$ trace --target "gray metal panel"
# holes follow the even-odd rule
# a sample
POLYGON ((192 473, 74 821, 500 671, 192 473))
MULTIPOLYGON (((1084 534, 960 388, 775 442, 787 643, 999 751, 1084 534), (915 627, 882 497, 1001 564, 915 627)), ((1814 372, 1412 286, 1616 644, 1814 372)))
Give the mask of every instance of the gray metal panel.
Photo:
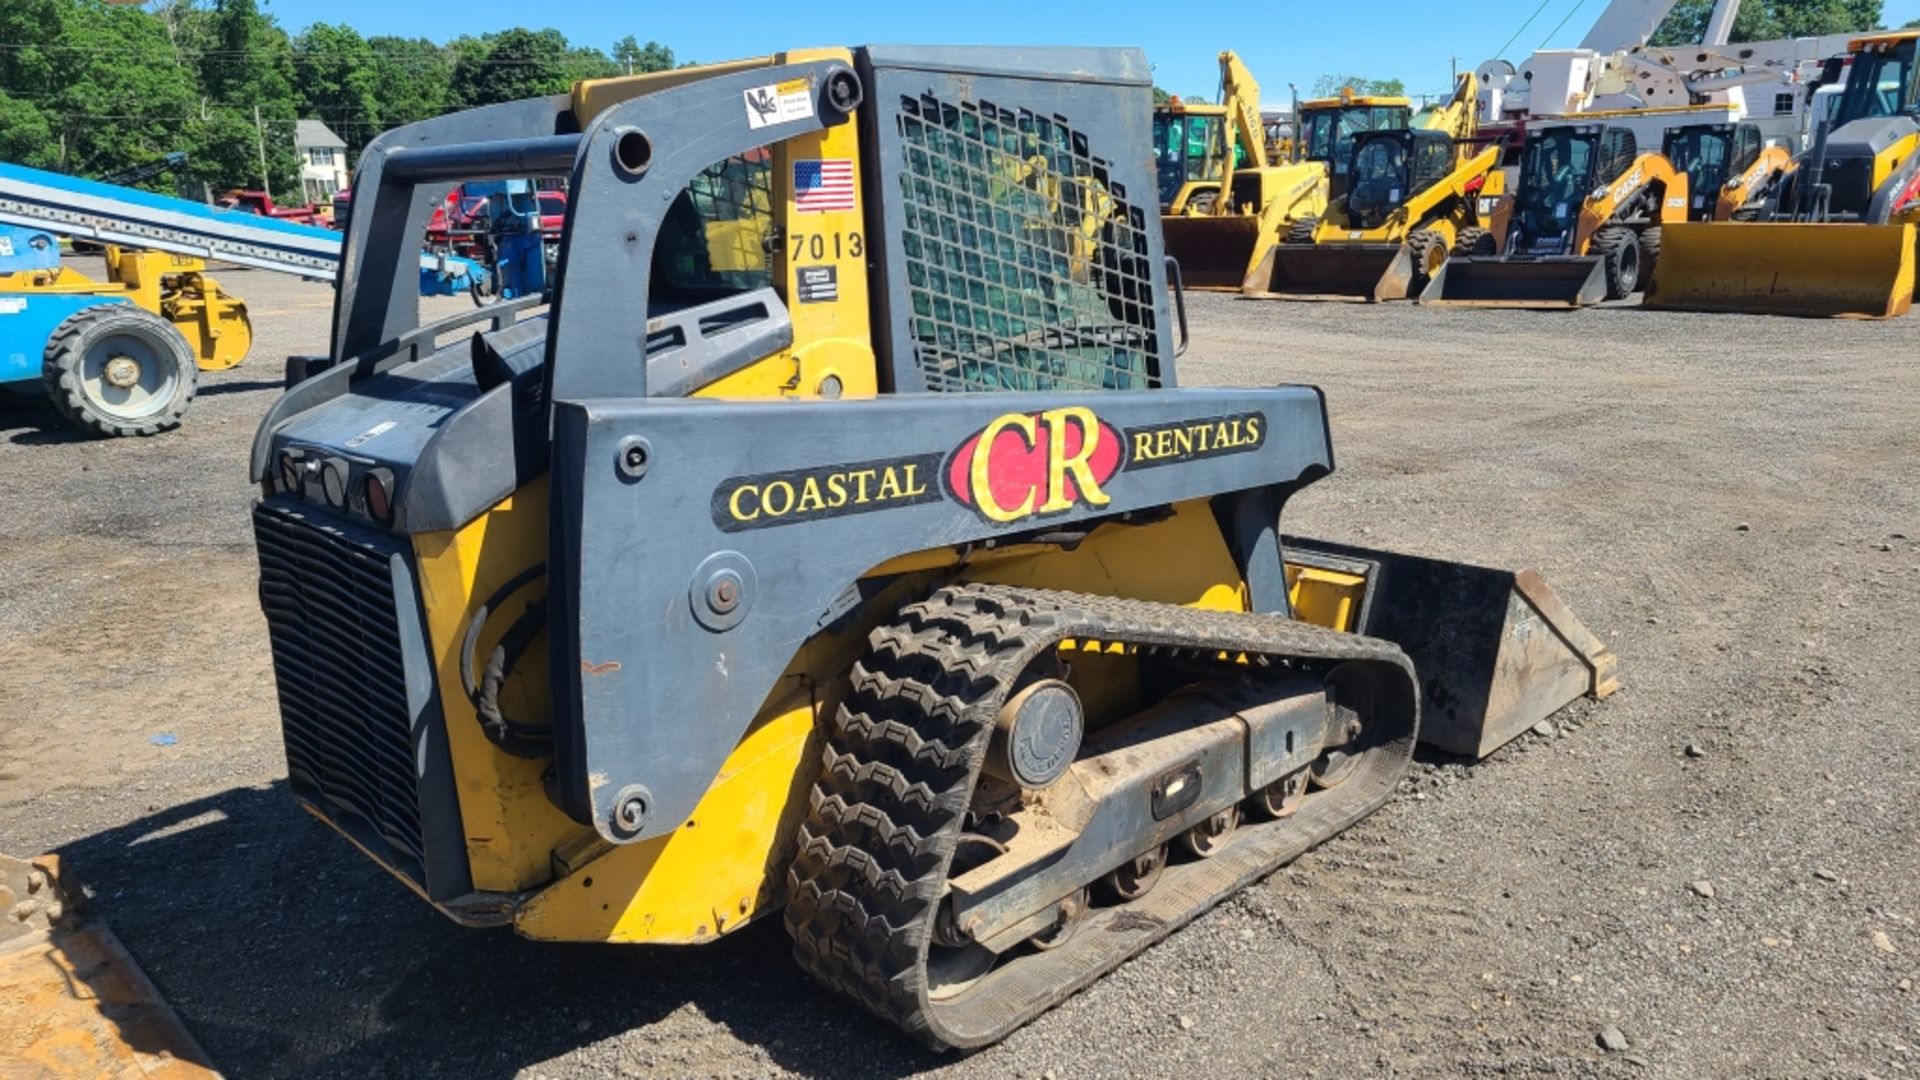
MULTIPOLYGON (((1063 395, 909 395, 854 402, 729 402, 626 399, 564 404, 556 410, 553 467, 555 538, 549 553, 549 597, 573 602, 553 620, 557 762, 563 806, 616 841, 665 834, 682 823, 772 688, 776 677, 850 581, 894 555, 1048 528, 1055 530, 1103 517, 1268 485, 1291 486, 1324 474, 1331 464, 1321 400, 1312 388, 1063 395), (1085 438, 1098 494, 1077 491, 1068 508, 996 523, 972 487, 971 452, 996 418, 1031 416, 1064 406, 1086 407, 1103 426, 1085 438), (720 631, 699 600, 712 573, 726 569, 742 579, 738 624, 720 631), (644 793, 650 813, 633 835, 616 835, 607 822, 622 792, 644 793), (637 480, 623 473, 619 462, 642 439, 648 466, 637 480), (1160 430, 1208 430, 1204 446, 1177 453, 1181 442, 1160 430), (857 474, 870 469, 866 503, 856 500, 857 474), (882 456, 896 467, 891 491, 884 482, 882 456), (1109 437, 1121 447, 1103 458, 1109 437)), ((995 468, 989 475, 1014 480, 992 496, 1002 508, 1021 500, 1020 478, 995 468)))
MULTIPOLYGON (((335 359, 360 356, 408 334, 419 326, 419 248, 435 208, 453 185, 451 180, 414 183, 386 177, 387 161, 398 152, 463 144, 499 144, 556 135, 570 118, 566 96, 503 103, 452 114, 402 127, 381 135, 362 152, 354 178, 352 206, 336 300, 331 354, 335 359)), ((506 169, 511 163, 502 160, 495 165, 506 169)))
POLYGON ((1112 200, 1097 250, 1100 259, 1085 283, 1115 309, 1115 325, 1149 328, 1151 385, 1175 386, 1173 333, 1152 163, 1150 69, 1139 50, 904 47, 867 48, 860 56, 867 94, 866 162, 881 197, 868 200, 869 233, 876 270, 876 347, 881 356, 883 384, 894 390, 965 389, 1101 389, 1074 375, 1019 384, 1004 379, 928 378, 930 363, 917 351, 929 340, 955 339, 943 358, 949 363, 997 368, 1003 355, 1042 332, 1058 331, 1058 316, 1035 317, 1021 332, 1020 308, 1035 303, 1064 306, 1072 323, 1087 317, 1086 305, 1061 304, 1059 279, 1041 271, 1037 290, 1032 280, 1036 263, 1050 259, 1052 239, 1033 241, 1007 233, 1000 192, 1025 186, 1040 198, 1063 192, 1066 209, 1054 208, 1051 222, 1015 219, 1016 231, 1072 231, 1084 221, 1077 210, 1089 191, 1112 200), (965 112, 946 135, 965 144, 965 156, 926 163, 927 148, 906 135, 919 123, 908 111, 936 103, 965 112), (989 268, 930 266, 914 252, 927 233, 918 215, 936 214, 953 251, 988 254, 989 268), (1001 130, 1023 132, 1027 141, 1013 154, 1000 154, 1003 136, 989 132, 988 110, 1012 118, 1001 130), (931 176, 936 189, 915 199, 902 197, 931 176), (1011 333, 984 325, 1010 317, 1017 321, 1011 333), (951 302, 966 311, 942 315, 938 306, 951 302), (1020 174, 1019 165, 1037 161, 1042 167, 1020 174), (987 236, 1005 250, 995 259, 987 236))
POLYGON ((822 100, 828 76, 835 71, 852 72, 844 63, 825 61, 749 70, 668 88, 623 102, 602 112, 588 128, 571 179, 566 238, 556 270, 548 358, 549 398, 557 402, 647 394, 648 297, 653 250, 664 219, 674 200, 698 172, 725 158, 813 131, 841 119, 822 100), (749 90, 794 80, 806 80, 814 106, 808 116, 753 128, 744 99, 749 90), (616 166, 616 149, 623 134, 639 132, 651 146, 651 160, 638 175, 616 166), (570 282, 580 298, 574 309, 567 306, 570 282))

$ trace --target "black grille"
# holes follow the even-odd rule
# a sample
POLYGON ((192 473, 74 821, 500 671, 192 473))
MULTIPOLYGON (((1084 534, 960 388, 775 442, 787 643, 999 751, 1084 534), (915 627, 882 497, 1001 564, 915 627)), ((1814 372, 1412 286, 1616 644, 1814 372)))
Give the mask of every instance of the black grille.
POLYGON ((1123 187, 1111 179, 1108 162, 1091 154, 1086 137, 1060 119, 983 102, 955 102, 924 95, 901 97, 897 131, 906 149, 898 181, 906 218, 901 243, 912 313, 909 327, 929 391, 1143 389, 1159 386, 1156 296, 1148 257, 1146 210, 1131 204, 1123 187))
MULTIPOLYGON (((1834 214, 1864 216, 1872 199, 1872 187, 1871 182, 1873 159, 1865 154, 1843 158, 1830 158, 1825 162, 1821 180, 1830 186, 1829 211, 1834 214)), ((1803 176, 1811 174, 1804 166, 1799 172, 1803 176)))
POLYGON ((421 743, 409 702, 393 562, 397 548, 383 549, 380 537, 355 534, 296 510, 262 504, 254 515, 260 570, 260 594, 270 633, 290 785, 294 792, 391 867, 426 885, 426 862, 420 800, 421 743))

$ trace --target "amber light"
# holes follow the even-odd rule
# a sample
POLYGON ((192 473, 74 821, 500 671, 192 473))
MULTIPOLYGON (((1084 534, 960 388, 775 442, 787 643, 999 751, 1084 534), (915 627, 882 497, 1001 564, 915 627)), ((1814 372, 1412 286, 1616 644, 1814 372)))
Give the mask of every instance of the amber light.
POLYGON ((365 479, 365 502, 368 515, 382 525, 392 524, 393 510, 391 486, 392 481, 391 474, 385 469, 370 471, 365 479))

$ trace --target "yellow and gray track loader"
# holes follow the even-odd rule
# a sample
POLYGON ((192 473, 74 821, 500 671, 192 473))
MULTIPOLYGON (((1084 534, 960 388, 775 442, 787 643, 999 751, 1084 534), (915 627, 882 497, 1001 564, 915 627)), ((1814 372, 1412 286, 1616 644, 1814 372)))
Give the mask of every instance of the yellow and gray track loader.
POLYGON ((1242 295, 1250 297, 1342 297, 1381 301, 1417 296, 1455 247, 1492 254, 1498 245, 1480 208, 1491 205, 1504 189, 1499 147, 1475 140, 1472 112, 1476 82, 1472 74, 1462 76, 1452 100, 1419 129, 1372 130, 1354 136, 1346 168, 1333 173, 1325 216, 1299 219, 1252 265, 1242 282, 1242 295))
POLYGON ((1626 298, 1654 277, 1664 226, 1686 220, 1689 178, 1657 153, 1639 153, 1633 133, 1626 128, 1576 124, 1531 129, 1523 149, 1516 196, 1499 201, 1492 217, 1495 232, 1506 237, 1503 255, 1488 255, 1460 249, 1435 272, 1419 298, 1422 304, 1523 307, 1576 307, 1626 298))
POLYGON ((1645 299, 1650 308, 1812 316, 1893 317, 1909 311, 1915 295, 1915 232, 1920 216, 1920 76, 1915 56, 1920 30, 1865 35, 1850 43, 1846 81, 1831 121, 1819 125, 1812 146, 1780 180, 1755 220, 1687 224, 1667 229, 1664 270, 1645 299))
MULTIPOLYGON (((1162 216, 1166 250, 1179 264, 1182 285, 1203 290, 1239 291, 1248 275, 1295 222, 1316 219, 1325 212, 1332 161, 1344 161, 1355 133, 1375 129, 1405 129, 1412 111, 1406 98, 1358 96, 1346 91, 1337 97, 1301 102, 1297 110, 1300 136, 1291 143, 1289 160, 1268 156, 1258 108, 1259 88, 1232 52, 1221 53, 1223 107, 1235 145, 1258 148, 1226 175, 1224 195, 1218 182, 1194 198, 1176 197, 1176 208, 1162 216)), ((1161 121, 1164 109, 1156 111, 1156 150, 1163 200, 1182 162, 1168 138, 1172 129, 1161 121)), ((1200 121, 1190 114, 1189 125, 1200 121)))
POLYGON ((292 794, 451 919, 549 940, 702 945, 782 910, 799 964, 870 1011, 935 1047, 993 1042, 1232 893, 1367 814, 1390 797, 1421 734, 1466 754, 1483 754, 1573 698, 1613 688, 1613 659, 1535 576, 1284 537, 1282 505, 1333 469, 1326 406, 1317 388, 1179 388, 1180 318, 1171 291, 1145 137, 1151 69, 1134 49, 826 48, 579 85, 570 96, 489 106, 386 132, 361 157, 331 350, 265 417, 253 450, 255 536, 292 794), (571 193, 552 291, 421 326, 406 243, 449 184, 532 173, 567 175, 571 193), (714 259, 711 223, 752 217, 770 257, 759 267, 714 259))

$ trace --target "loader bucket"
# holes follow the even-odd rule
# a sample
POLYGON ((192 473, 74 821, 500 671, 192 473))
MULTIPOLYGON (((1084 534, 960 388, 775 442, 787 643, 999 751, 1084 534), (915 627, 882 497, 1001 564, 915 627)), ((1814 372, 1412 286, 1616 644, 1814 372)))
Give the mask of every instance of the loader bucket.
POLYGON ((73 907, 78 897, 60 885, 58 861, 50 855, 31 862, 0 856, 0 978, 0 1076, 55 1079, 138 1076, 147 1080, 218 1080, 205 1055, 119 941, 104 925, 79 921, 73 907))
POLYGON ((1283 542, 1291 597, 1296 617, 1337 629, 1391 640, 1406 652, 1416 667, 1422 699, 1419 741, 1452 754, 1482 758, 1582 695, 1601 699, 1617 689, 1616 659, 1607 647, 1577 620, 1535 570, 1506 571, 1289 536, 1283 542))
POLYGON ((1915 230, 1913 225, 1871 225, 1855 223, 1676 223, 1663 227, 1661 258, 1644 306, 1657 309, 1830 317, 1890 318, 1908 312, 1913 301, 1915 282, 1915 230))
POLYGON ((1418 301, 1424 305, 1561 308, 1582 307, 1601 302, 1607 293, 1604 262, 1595 256, 1516 259, 1489 257, 1453 257, 1446 261, 1421 294, 1418 301))
POLYGON ((1162 218, 1165 251, 1179 262, 1183 286, 1190 288, 1212 291, 1240 291, 1261 237, 1259 218, 1252 215, 1224 215, 1220 216, 1167 216, 1162 218))
POLYGON ((1405 244, 1337 243, 1275 244, 1248 278, 1242 294, 1249 297, 1358 298, 1375 301, 1406 299, 1409 293, 1413 268, 1411 256, 1405 244))

